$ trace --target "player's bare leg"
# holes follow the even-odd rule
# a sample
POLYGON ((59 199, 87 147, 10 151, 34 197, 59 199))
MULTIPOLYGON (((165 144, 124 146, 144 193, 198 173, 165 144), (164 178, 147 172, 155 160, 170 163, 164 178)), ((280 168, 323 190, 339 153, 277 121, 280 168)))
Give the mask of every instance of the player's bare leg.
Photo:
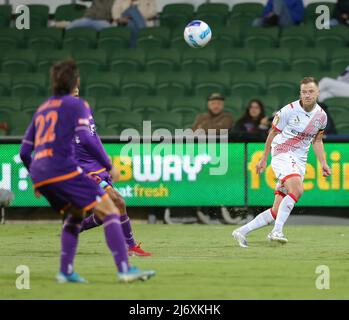
POLYGON ((283 199, 283 195, 277 194, 275 196, 274 202, 272 207, 264 211, 255 217, 252 221, 233 231, 232 235, 238 242, 241 247, 248 247, 247 239, 246 238, 248 234, 252 231, 256 230, 272 223, 276 218, 279 206, 283 199))
POLYGON ((283 228, 295 204, 302 195, 303 193, 303 184, 302 180, 300 176, 293 176, 286 180, 284 183, 285 188, 287 189, 288 193, 282 200, 280 204, 274 227, 272 231, 267 237, 271 240, 278 241, 282 243, 288 242, 287 238, 283 235, 283 228))
POLYGON ((155 271, 142 271, 130 266, 129 267, 127 250, 120 219, 120 212, 108 195, 95 206, 95 214, 103 223, 107 245, 112 253, 117 266, 119 279, 124 282, 133 281, 139 279, 146 280, 155 275, 155 271))

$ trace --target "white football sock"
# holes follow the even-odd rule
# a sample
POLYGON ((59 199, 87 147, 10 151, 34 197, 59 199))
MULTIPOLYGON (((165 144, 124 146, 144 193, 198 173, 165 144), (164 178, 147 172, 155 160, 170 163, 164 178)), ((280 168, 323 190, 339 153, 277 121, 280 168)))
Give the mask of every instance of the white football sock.
POLYGON ((283 231, 283 227, 289 216, 296 202, 295 198, 293 195, 289 194, 288 195, 284 197, 280 204, 278 211, 277 218, 276 218, 274 227, 272 231, 273 232, 281 232, 283 231))
POLYGON ((258 229, 267 225, 274 221, 274 220, 273 216, 271 212, 271 208, 269 208, 255 217, 253 220, 239 228, 239 232, 245 235, 254 230, 258 229))

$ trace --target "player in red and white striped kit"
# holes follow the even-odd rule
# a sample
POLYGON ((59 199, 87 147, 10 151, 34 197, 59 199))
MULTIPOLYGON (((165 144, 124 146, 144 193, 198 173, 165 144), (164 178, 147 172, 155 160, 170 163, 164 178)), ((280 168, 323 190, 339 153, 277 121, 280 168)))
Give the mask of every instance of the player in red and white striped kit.
POLYGON ((247 234, 252 231, 267 225, 275 221, 274 228, 268 236, 269 240, 285 243, 288 241, 283 232, 283 227, 289 216, 295 204, 303 194, 303 183, 308 153, 311 143, 315 154, 322 167, 322 174, 326 177, 330 175, 331 171, 326 162, 322 138, 327 122, 327 115, 320 106, 316 102, 319 95, 318 81, 311 77, 305 77, 300 84, 300 99, 289 104, 282 108, 274 117, 273 124, 266 141, 264 153, 256 168, 257 173, 262 173, 266 168, 269 152, 272 155, 271 166, 278 180, 275 192, 275 199, 272 207, 261 213, 253 220, 245 225, 235 230, 232 235, 238 242, 241 247, 248 247, 246 238, 247 234))

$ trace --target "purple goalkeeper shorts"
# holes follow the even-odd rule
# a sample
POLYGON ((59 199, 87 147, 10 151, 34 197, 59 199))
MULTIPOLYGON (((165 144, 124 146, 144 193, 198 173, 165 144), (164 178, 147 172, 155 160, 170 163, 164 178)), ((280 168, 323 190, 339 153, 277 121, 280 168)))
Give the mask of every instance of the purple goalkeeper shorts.
POLYGON ((62 212, 72 205, 77 208, 86 211, 91 209, 106 196, 107 196, 104 190, 91 178, 84 174, 80 174, 70 179, 41 186, 41 187, 36 188, 49 202, 53 209, 62 212))

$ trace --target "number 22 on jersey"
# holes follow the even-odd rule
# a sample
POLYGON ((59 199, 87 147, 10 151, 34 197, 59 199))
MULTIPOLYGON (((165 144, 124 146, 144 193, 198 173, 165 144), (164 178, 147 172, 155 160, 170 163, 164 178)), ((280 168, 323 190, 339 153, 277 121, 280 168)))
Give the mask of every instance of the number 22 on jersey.
POLYGON ((40 114, 35 120, 36 133, 35 136, 35 147, 37 147, 46 143, 54 141, 56 137, 55 132, 55 127, 58 119, 58 115, 57 111, 51 111, 45 115, 40 114))

